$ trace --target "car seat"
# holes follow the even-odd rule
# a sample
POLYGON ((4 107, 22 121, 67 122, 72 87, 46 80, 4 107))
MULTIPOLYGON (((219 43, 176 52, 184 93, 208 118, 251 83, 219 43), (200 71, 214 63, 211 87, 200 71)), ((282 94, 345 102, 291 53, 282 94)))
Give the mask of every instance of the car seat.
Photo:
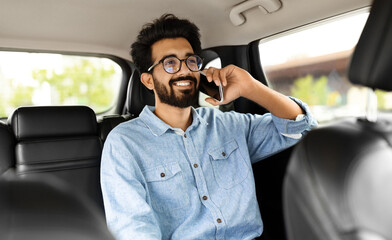
POLYGON ((26 239, 35 240, 50 240, 54 239, 59 240, 114 240, 106 225, 104 218, 96 206, 92 205, 83 195, 75 195, 69 186, 64 185, 60 182, 54 181, 48 182, 41 178, 31 178, 27 179, 15 178, 0 179, 0 239, 5 240, 22 240, 26 239))
MULTIPOLYGON (((366 118, 350 118, 311 131, 295 148, 290 160, 284 183, 284 210, 287 238, 291 240, 332 240, 345 239, 349 240, 392 239, 392 118, 386 116, 377 118, 374 92, 368 107, 369 111, 366 118)), ((352 83, 366 86, 372 89, 392 90, 392 0, 375 0, 373 4, 366 24, 355 50, 350 64, 349 79, 352 83)))

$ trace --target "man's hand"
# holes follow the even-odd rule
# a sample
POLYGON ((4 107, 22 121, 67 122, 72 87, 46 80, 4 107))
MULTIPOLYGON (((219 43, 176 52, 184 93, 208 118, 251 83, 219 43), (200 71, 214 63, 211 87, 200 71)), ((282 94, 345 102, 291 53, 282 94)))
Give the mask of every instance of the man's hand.
POLYGON ((245 70, 233 65, 229 65, 221 69, 213 68, 213 67, 203 70, 209 82, 214 81, 216 85, 222 84, 223 87, 224 101, 220 102, 212 98, 206 98, 207 102, 213 105, 217 105, 226 104, 240 97, 244 97, 255 102, 268 110, 276 116, 283 118, 294 120, 299 114, 303 114, 303 110, 299 106, 299 105, 285 95, 281 94, 266 86, 254 78, 245 70))
POLYGON ((202 70, 206 75, 207 80, 210 82, 214 81, 216 85, 222 84, 223 88, 224 100, 223 102, 219 102, 212 98, 207 98, 206 101, 213 105, 217 105, 226 104, 240 97, 247 97, 247 94, 252 87, 252 85, 256 84, 257 82, 248 72, 236 66, 232 65, 229 65, 221 69, 213 68, 214 67, 202 70))

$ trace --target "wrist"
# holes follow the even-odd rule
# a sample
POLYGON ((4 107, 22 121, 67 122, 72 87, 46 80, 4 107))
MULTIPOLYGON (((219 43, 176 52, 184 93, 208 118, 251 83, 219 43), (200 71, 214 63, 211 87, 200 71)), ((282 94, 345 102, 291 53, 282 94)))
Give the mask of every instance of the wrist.
POLYGON ((263 93, 265 92, 267 87, 256 79, 252 79, 252 81, 248 81, 247 85, 244 87, 242 93, 241 91, 241 96, 250 100, 255 101, 258 97, 259 96, 264 95, 263 93))

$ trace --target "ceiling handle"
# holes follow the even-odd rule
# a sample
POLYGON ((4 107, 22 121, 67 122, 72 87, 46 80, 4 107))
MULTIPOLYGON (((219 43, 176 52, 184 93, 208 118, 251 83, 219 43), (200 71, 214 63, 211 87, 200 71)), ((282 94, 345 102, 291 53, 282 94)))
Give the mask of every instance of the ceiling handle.
POLYGON ((234 26, 238 26, 244 23, 245 23, 246 19, 242 13, 252 8, 257 7, 265 13, 271 13, 276 11, 281 8, 282 4, 279 0, 249 0, 241 3, 235 6, 231 9, 229 17, 234 26))

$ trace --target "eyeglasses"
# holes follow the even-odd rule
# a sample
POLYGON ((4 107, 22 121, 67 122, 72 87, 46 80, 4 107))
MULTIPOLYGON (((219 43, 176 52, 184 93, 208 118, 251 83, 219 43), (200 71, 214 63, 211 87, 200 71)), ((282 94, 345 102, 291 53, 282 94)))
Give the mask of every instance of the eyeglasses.
POLYGON ((180 59, 174 56, 169 56, 162 59, 158 62, 149 67, 147 71, 149 72, 156 66, 161 63, 162 63, 164 69, 167 73, 174 74, 180 71, 182 65, 182 61, 185 61, 186 65, 190 71, 195 72, 197 72, 201 70, 203 62, 202 58, 196 55, 191 55, 184 59, 180 59))

